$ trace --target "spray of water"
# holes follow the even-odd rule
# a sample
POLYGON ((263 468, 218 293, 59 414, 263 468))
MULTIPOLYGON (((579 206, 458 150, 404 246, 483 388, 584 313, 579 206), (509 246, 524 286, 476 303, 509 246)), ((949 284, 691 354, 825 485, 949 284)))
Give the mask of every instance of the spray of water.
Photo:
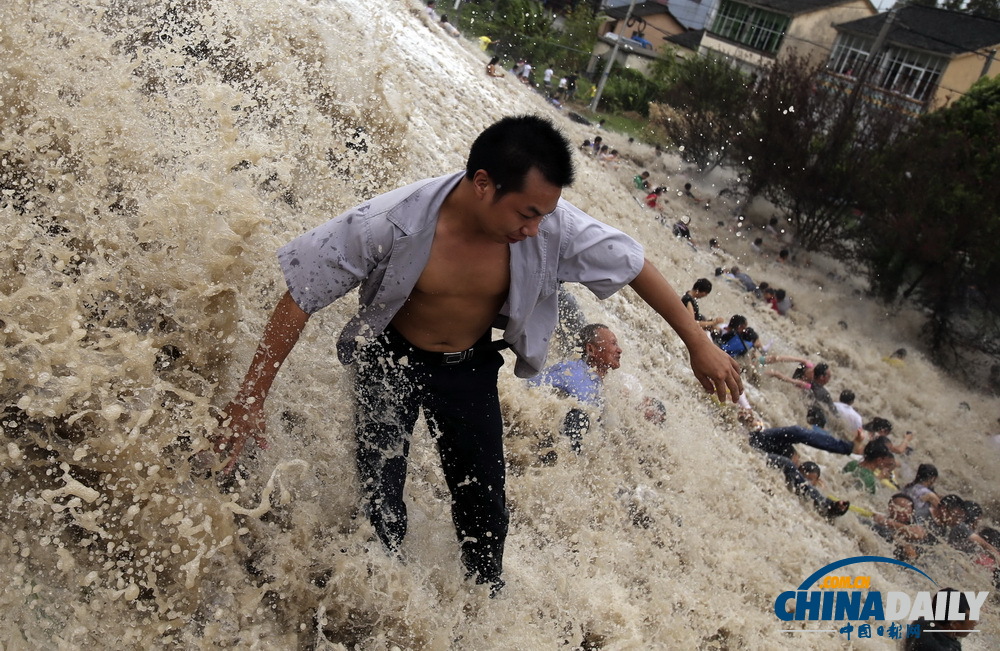
MULTIPOLYGON (((527 111, 548 114, 577 142, 594 133, 565 119, 515 80, 485 78, 483 53, 464 41, 445 38, 410 1, 136 1, 11 0, 0 7, 0 419, 1 552, 8 558, 2 577, 0 635, 12 647, 242 647, 481 648, 802 648, 802 638, 781 635, 771 609, 773 597, 831 560, 865 551, 888 553, 863 525, 848 517, 831 526, 791 495, 750 450, 733 414, 703 397, 687 369, 683 347, 628 290, 602 303, 578 294, 587 316, 611 324, 626 351, 623 364, 634 378, 610 377, 608 412, 578 457, 555 433, 566 403, 503 372, 501 386, 509 429, 511 532, 506 560, 508 588, 499 600, 463 580, 444 485, 426 429, 417 428, 408 492, 412 527, 401 558, 387 557, 357 514, 348 377, 332 355, 334 338, 351 311, 350 298, 314 317, 268 401, 272 447, 249 461, 247 476, 220 487, 209 438, 247 363, 270 307, 284 289, 273 254, 281 243, 368 197, 414 179, 458 169, 475 134, 500 115, 527 111), (654 427, 642 418, 636 398, 647 392, 668 403, 668 422, 654 427)), ((786 321, 722 286, 713 296, 717 313, 745 312, 776 346, 830 360, 868 407, 921 432, 921 448, 951 472, 946 483, 986 503, 995 498, 995 473, 984 438, 996 401, 964 393, 914 354, 905 369, 891 369, 878 359, 909 333, 851 294, 850 279, 830 280, 836 263, 820 261, 783 279, 800 308, 786 321), (849 334, 828 322, 834 314, 851 322, 849 334)), ((681 289, 719 264, 712 254, 678 243, 628 196, 630 165, 614 171, 583 159, 570 200, 647 243, 647 253, 681 289)), ((785 387, 764 383, 750 394, 775 424, 798 422, 803 402, 785 387)), ((955 553, 933 555, 933 569, 967 589, 983 589, 988 579, 955 553)), ((680 163, 643 145, 618 148, 663 179, 682 170, 680 163)), ((874 572, 882 589, 914 589, 908 576, 874 572)), ((821 455, 835 490, 852 490, 836 478, 837 460, 821 455)), ((743 241, 720 229, 723 246, 742 256, 743 241)), ((843 648, 838 637, 812 637, 813 648, 843 648)), ((969 643, 993 646, 994 626, 969 643)), ((707 213, 691 226, 715 228, 707 213)), ((777 272, 747 263, 757 276, 777 272)))

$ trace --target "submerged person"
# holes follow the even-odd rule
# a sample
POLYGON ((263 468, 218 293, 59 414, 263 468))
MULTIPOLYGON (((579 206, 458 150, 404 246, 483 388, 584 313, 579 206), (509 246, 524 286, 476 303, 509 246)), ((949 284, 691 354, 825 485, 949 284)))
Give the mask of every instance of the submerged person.
POLYGON ((768 464, 779 469, 783 472, 787 486, 794 492, 811 500, 820 513, 828 517, 842 516, 849 508, 849 502, 832 500, 823 495, 805 476, 798 465, 798 455, 793 445, 802 444, 836 454, 847 455, 858 452, 864 441, 863 432, 859 431, 853 443, 838 439, 821 428, 825 425, 825 418, 819 408, 811 408, 807 415, 807 422, 813 427, 791 426, 766 429, 750 433, 749 444, 766 455, 768 464))
MULTIPOLYGON (((585 406, 599 409, 603 401, 602 392, 603 383, 608 371, 620 368, 622 350, 614 333, 604 324, 595 323, 584 326, 579 333, 580 358, 561 362, 548 367, 528 381, 530 385, 537 386, 547 385, 554 387, 562 394, 576 399, 585 406)), ((569 410, 563 422, 562 433, 570 439, 572 449, 578 453, 581 449, 583 437, 590 427, 590 417, 582 408, 574 408, 569 410)))
POLYGON ((277 254, 288 287, 271 316, 240 389, 225 409, 227 436, 216 443, 229 457, 230 472, 249 438, 264 444, 265 402, 280 367, 297 342, 311 315, 359 287, 360 309, 340 333, 336 348, 341 362, 355 365, 354 398, 358 470, 364 509, 384 547, 396 553, 408 528, 403 497, 410 437, 421 408, 436 438, 444 476, 451 494, 452 516, 468 576, 499 591, 509 517, 505 497, 505 465, 497 377, 504 360, 498 349, 510 346, 516 356, 515 375, 527 378, 542 369, 557 318, 559 281, 581 282, 602 299, 628 285, 670 325, 686 344, 697 380, 722 400, 743 392, 737 365, 704 336, 662 274, 644 258, 641 244, 561 200, 561 190, 573 181, 572 147, 550 121, 534 116, 507 117, 485 129, 472 144, 465 171, 417 182, 369 200, 288 243, 277 254), (492 342, 491 328, 503 329, 503 341, 492 342))
POLYGON ((875 494, 878 487, 883 479, 888 479, 896 465, 895 455, 889 450, 884 440, 879 438, 868 441, 863 450, 863 457, 860 461, 852 460, 844 466, 843 472, 854 476, 859 487, 871 494, 875 494))
POLYGON ((962 649, 961 639, 967 636, 975 629, 978 622, 978 609, 974 616, 967 595, 951 588, 945 588, 935 594, 932 606, 932 612, 940 614, 938 619, 929 620, 922 617, 914 621, 912 625, 919 628, 919 633, 913 636, 907 635, 902 647, 903 651, 958 651, 962 649), (964 616, 960 619, 950 617, 954 611, 964 616))
POLYGON ((939 475, 938 471, 935 465, 928 463, 923 463, 918 466, 915 477, 910 483, 903 487, 902 492, 912 499, 914 506, 914 515, 919 520, 927 520, 930 516, 930 508, 940 503, 940 498, 933 489, 939 475))

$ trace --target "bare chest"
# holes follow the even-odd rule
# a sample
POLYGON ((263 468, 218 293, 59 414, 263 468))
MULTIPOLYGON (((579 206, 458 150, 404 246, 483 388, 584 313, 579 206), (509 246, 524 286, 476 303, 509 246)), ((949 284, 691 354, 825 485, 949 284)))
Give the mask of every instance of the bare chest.
POLYGON ((420 293, 431 296, 477 298, 492 300, 506 297, 510 281, 510 254, 508 245, 489 245, 475 246, 451 241, 447 238, 436 238, 432 246, 429 261, 419 277, 415 289, 420 293))

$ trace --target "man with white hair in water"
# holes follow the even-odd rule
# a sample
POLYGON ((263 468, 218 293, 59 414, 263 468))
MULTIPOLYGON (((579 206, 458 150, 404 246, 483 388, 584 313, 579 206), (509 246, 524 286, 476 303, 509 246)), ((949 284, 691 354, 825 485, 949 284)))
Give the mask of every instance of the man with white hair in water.
POLYGON ((496 592, 502 585, 502 559, 509 518, 505 498, 505 465, 497 375, 504 360, 498 349, 509 346, 516 356, 515 374, 527 378, 542 369, 558 314, 558 283, 581 282, 602 299, 628 285, 665 320, 686 344, 697 380, 722 400, 743 392, 738 365, 706 337, 662 275, 644 256, 640 243, 591 217, 561 198, 562 189, 573 181, 572 146, 547 120, 534 116, 506 117, 483 131, 474 142, 464 171, 418 182, 371 199, 293 240, 277 253, 288 288, 272 314, 241 387, 226 409, 226 434, 216 445, 228 455, 230 471, 248 439, 264 445, 265 402, 278 370, 295 345, 311 315, 359 287, 360 309, 342 331, 336 346, 341 362, 354 365, 356 458, 363 507, 379 539, 390 552, 398 552, 408 525, 403 495, 411 433, 421 408, 434 435, 452 500, 452 516, 468 576, 496 592), (492 328, 503 330, 502 341, 492 341, 492 328))

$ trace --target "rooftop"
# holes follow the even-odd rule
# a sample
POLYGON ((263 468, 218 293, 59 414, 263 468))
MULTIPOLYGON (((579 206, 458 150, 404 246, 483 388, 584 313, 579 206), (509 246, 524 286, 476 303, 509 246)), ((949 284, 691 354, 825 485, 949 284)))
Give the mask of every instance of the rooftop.
POLYGON ((853 0, 733 0, 738 3, 760 8, 791 16, 808 13, 845 4, 853 0))
MULTIPOLYGON (((909 48, 944 54, 955 54, 977 50, 984 47, 1000 44, 1000 21, 984 17, 918 5, 908 5, 900 9, 887 37, 888 43, 909 48)), ((836 25, 839 31, 875 38, 889 16, 885 13, 866 18, 836 25)))

